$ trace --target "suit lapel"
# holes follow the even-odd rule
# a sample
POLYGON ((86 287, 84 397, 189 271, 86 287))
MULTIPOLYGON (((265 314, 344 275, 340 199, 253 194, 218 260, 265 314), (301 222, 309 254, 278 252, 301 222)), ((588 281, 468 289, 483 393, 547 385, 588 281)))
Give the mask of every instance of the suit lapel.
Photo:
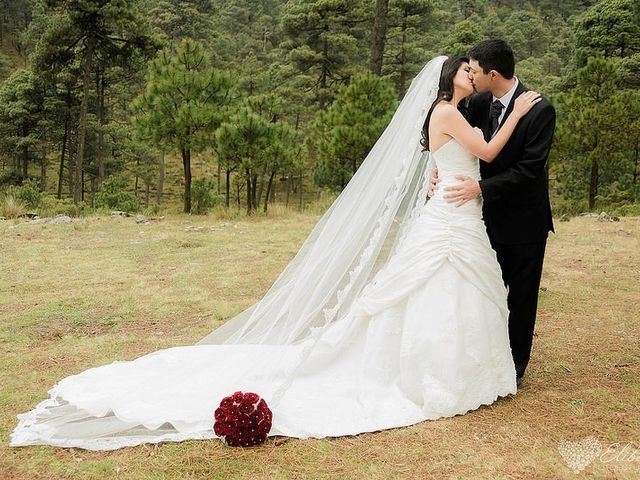
POLYGON ((517 97, 528 90, 519 80, 518 84, 514 93, 507 108, 498 128, 502 127, 509 115, 513 110, 515 101, 517 97))
POLYGON ((478 98, 477 103, 479 107, 479 111, 476 116, 478 123, 476 126, 482 130, 484 137, 487 142, 490 140, 490 131, 489 113, 491 101, 491 93, 484 93, 482 94, 478 94, 478 98))

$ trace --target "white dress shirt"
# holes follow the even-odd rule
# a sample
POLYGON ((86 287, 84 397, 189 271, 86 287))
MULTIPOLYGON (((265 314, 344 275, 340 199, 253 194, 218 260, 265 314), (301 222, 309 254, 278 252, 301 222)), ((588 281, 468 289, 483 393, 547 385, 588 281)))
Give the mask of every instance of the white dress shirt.
POLYGON ((518 77, 514 77, 516 81, 511 89, 504 95, 500 98, 493 96, 492 101, 499 100, 504 106, 498 119, 498 125, 501 124, 507 109, 512 98, 519 83, 518 77))

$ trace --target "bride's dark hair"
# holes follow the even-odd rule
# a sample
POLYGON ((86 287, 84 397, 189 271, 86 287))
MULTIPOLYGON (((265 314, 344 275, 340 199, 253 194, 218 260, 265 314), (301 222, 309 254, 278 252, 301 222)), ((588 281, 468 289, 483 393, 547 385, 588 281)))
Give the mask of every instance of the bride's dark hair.
MULTIPOLYGON (((469 62, 469 58, 464 56, 449 58, 443 63, 439 84, 439 88, 436 99, 431 106, 422 129, 422 138, 419 143, 423 146, 423 151, 429 150, 429 136, 428 129, 432 113, 437 104, 443 101, 450 101, 453 97, 454 89, 454 85, 453 81, 461 65, 469 62)), ((466 117, 466 103, 464 99, 457 107, 466 117)))

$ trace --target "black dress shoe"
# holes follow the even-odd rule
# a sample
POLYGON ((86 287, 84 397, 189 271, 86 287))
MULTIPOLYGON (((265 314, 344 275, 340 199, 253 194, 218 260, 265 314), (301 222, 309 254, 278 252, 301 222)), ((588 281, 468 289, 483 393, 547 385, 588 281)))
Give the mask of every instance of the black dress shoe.
POLYGON ((516 382, 517 388, 520 388, 522 385, 522 378, 521 376, 517 376, 516 378, 516 382))

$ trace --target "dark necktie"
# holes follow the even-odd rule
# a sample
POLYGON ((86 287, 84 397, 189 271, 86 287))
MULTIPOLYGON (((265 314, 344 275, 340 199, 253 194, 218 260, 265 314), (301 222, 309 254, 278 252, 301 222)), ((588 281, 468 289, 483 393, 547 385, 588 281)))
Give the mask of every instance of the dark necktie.
POLYGON ((492 104, 490 108, 489 118, 490 120, 490 132, 492 136, 497 129, 499 124, 498 120, 504 106, 499 100, 495 100, 492 104))

